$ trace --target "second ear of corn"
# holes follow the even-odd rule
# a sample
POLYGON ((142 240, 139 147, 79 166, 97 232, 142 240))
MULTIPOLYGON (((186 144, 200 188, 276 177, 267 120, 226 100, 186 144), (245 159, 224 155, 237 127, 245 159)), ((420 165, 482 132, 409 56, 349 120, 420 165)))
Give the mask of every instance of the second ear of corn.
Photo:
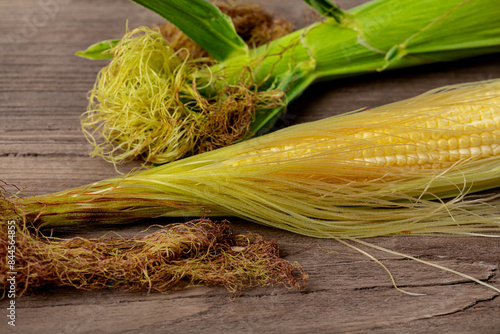
POLYGON ((4 200, 4 212, 8 201, 16 202, 17 213, 35 221, 35 225, 50 226, 84 223, 122 223, 149 217, 170 216, 235 216, 302 234, 320 237, 368 237, 403 233, 422 234, 450 234, 457 235, 500 232, 496 196, 470 197, 470 193, 495 188, 500 180, 500 79, 442 88, 411 99, 364 111, 353 112, 306 124, 301 124, 230 146, 122 177, 101 181, 83 187, 43 196, 4 200))

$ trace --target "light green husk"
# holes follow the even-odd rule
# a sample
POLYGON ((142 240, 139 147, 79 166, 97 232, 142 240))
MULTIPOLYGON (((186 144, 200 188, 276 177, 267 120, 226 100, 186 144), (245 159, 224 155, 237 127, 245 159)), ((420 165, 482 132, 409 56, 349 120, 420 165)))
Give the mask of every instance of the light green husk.
MULTIPOLYGON (((227 16, 219 16, 215 10, 205 11, 208 2, 198 0, 191 2, 188 10, 182 0, 159 0, 151 1, 135 0, 140 4, 154 10, 172 21, 216 58, 218 63, 185 79, 192 87, 195 96, 227 98, 227 94, 219 94, 224 85, 233 85, 257 92, 267 91, 276 93, 282 90, 286 95, 285 102, 275 107, 265 103, 255 107, 249 105, 260 101, 243 99, 243 103, 248 102, 247 109, 251 111, 251 119, 241 129, 230 133, 238 133, 233 142, 270 131, 284 112, 285 104, 298 97, 312 82, 442 61, 447 61, 500 51, 500 8, 496 0, 437 0, 431 1, 375 0, 345 12, 334 6, 329 10, 327 1, 309 1, 327 17, 324 21, 316 23, 278 39, 267 45, 252 50, 242 45, 233 29, 221 29, 228 21, 227 16), (215 23, 203 33, 189 22, 197 19, 215 23), (213 75, 215 79, 208 86, 206 78, 213 75), (248 73, 243 78, 240 73, 248 73), (176 16, 178 10, 182 15, 176 16)), ((185 141, 183 137, 168 135, 191 130, 182 129, 163 131, 164 138, 147 126, 132 132, 144 136, 146 145, 139 149, 133 142, 138 136, 122 131, 124 121, 117 118, 109 118, 105 112, 101 118, 98 105, 91 103, 92 117, 84 126, 92 129, 86 133, 91 142, 98 147, 96 154, 114 162, 142 155, 146 161, 162 163, 193 153, 192 140, 185 141), (95 129, 105 137, 105 149, 101 151, 93 138, 99 136, 95 129), (156 150, 147 145, 150 141, 159 146, 156 150), (134 154, 127 155, 128 149, 134 154), (170 143, 161 145, 161 141, 170 143)), ((143 57, 149 60, 149 52, 153 56, 157 50, 146 44, 143 50, 143 57)), ((197 109, 186 103, 187 119, 197 114, 197 109)), ((151 124, 169 124, 174 117, 168 116, 151 124)), ((107 109, 107 102, 105 98, 94 95, 95 99, 107 109)), ((148 117, 165 116, 151 107, 148 117)), ((119 104, 114 113, 123 113, 123 105, 119 104)), ((162 103, 161 94, 151 102, 162 103)), ((131 104, 143 102, 140 98, 136 98, 131 104)), ((107 80, 100 85, 112 85, 107 80)), ((182 121, 173 126, 183 127, 182 121)), ((219 143, 213 143, 212 148, 219 147, 219 143)), ((141 82, 149 80, 147 75, 141 82)), ((129 87, 123 94, 131 92, 129 87)), ((143 107, 148 107, 148 103, 143 103, 143 107)))

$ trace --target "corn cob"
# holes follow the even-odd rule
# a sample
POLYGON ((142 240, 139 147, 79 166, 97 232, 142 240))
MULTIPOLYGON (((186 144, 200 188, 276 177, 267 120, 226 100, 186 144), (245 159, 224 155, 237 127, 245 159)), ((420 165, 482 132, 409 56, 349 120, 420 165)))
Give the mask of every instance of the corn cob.
MULTIPOLYGON (((277 243, 273 240, 266 240, 255 234, 235 235, 228 221, 212 221, 205 218, 193 221, 159 229, 155 226, 150 227, 151 231, 129 238, 108 235, 100 238, 73 238, 64 240, 33 233, 21 224, 17 224, 16 235, 17 252, 21 255, 16 261, 16 270, 19 274, 16 279, 17 295, 40 288, 69 287, 88 290, 118 287, 151 291, 169 292, 200 284, 222 286, 235 293, 244 287, 284 284, 286 287, 299 289, 304 287, 307 275, 301 267, 280 258, 277 243)), ((10 244, 6 233, 0 235, 0 266, 3 270, 0 276, 0 287, 6 291, 10 286, 7 273, 9 269, 7 250, 10 244)), ((7 231, 7 221, 0 221, 0 227, 7 231)))
POLYGON ((136 173, 49 195, 4 200, 4 214, 15 203, 17 213, 34 221, 35 226, 52 226, 82 223, 123 223, 149 217, 172 216, 237 216, 256 222, 316 237, 359 238, 403 233, 424 234, 465 234, 498 231, 496 197, 465 197, 469 193, 495 188, 500 180, 500 79, 442 88, 411 99, 364 111, 349 113, 310 123, 295 126, 237 144, 136 173))

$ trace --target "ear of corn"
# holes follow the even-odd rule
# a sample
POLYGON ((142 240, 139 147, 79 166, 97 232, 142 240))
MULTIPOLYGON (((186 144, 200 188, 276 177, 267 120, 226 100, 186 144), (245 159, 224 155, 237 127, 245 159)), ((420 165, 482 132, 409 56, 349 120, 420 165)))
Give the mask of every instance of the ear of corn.
MULTIPOLYGON (((149 291, 169 292, 200 284, 222 286, 235 293, 245 287, 250 287, 282 284, 290 288, 300 289, 304 287, 307 275, 301 266, 279 258, 278 244, 273 240, 266 240, 255 234, 235 235, 228 221, 212 221, 206 218, 193 221, 168 227, 153 226, 146 231, 150 233, 127 238, 114 235, 97 238, 86 238, 80 237, 63 240, 53 237, 47 237, 29 230, 26 226, 18 222, 16 228, 16 250, 20 256, 16 258, 16 280, 17 296, 40 288, 71 287, 88 290, 120 287, 131 290, 136 289, 149 291)), ((0 238, 0 267, 3 271, 0 277, 0 286, 5 292, 9 287, 8 276, 9 268, 7 252, 9 241, 7 233, 1 233, 0 238)), ((0 227, 7 231, 7 221, 0 221, 0 227)))
MULTIPOLYGON (((219 94, 225 87, 242 86, 251 91, 283 90, 288 98, 283 102, 289 102, 298 96, 314 81, 337 78, 440 61, 447 61, 500 51, 500 8, 496 0, 437 0, 427 1, 381 0, 372 1, 347 11, 342 11, 328 1, 307 1, 327 17, 324 21, 316 23, 282 37, 266 45, 250 50, 231 40, 236 39, 232 26, 224 33, 220 22, 230 25, 212 5, 208 11, 206 1, 191 1, 189 10, 183 9, 184 2, 177 0, 160 0, 144 1, 134 0, 171 20, 220 61, 209 68, 203 68, 188 72, 187 84, 194 90, 193 96, 211 97, 218 96, 225 97, 229 94, 219 94), (190 24, 197 20, 211 27, 200 31, 197 25, 190 24), (251 87, 244 86, 243 81, 252 83, 251 87), (222 79, 214 80, 214 73, 222 79)), ((112 96, 94 95, 96 103, 89 104, 93 118, 86 123, 89 141, 95 145, 94 132, 102 133, 107 145, 111 145, 111 157, 97 149, 95 153, 115 162, 120 162, 123 156, 130 157, 127 150, 133 151, 132 157, 144 155, 147 162, 162 163, 171 161, 187 155, 204 151, 204 146, 198 151, 191 149, 192 140, 186 139, 188 135, 155 137, 158 131, 151 130, 150 124, 169 123, 164 120, 176 119, 177 109, 173 108, 160 112, 144 103, 149 112, 146 116, 142 113, 136 118, 147 119, 163 116, 159 119, 116 135, 114 129, 121 126, 120 117, 109 118, 109 113, 124 114, 121 105, 109 109, 110 102, 114 100, 112 96), (132 140, 143 136, 145 143, 156 141, 173 142, 156 150, 144 145, 138 152, 132 140)), ((246 109, 253 111, 250 118, 238 126, 228 126, 240 129, 223 141, 223 145, 268 132, 279 119, 284 111, 285 103, 274 106, 236 97, 238 108, 243 103, 254 104, 246 109)), ((176 120, 165 133, 186 133, 193 127, 183 127, 182 122, 176 120)), ((182 112, 196 114, 196 110, 189 110, 199 100, 184 96, 180 101, 185 107, 182 112)), ((157 49, 145 45, 141 49, 145 58, 154 62, 157 49)), ((156 98, 151 105, 172 105, 171 101, 160 94, 152 94, 156 98)), ((149 76, 140 79, 141 87, 148 88, 149 76)), ((154 77, 162 78, 163 72, 158 68, 154 77)), ((120 89, 118 94, 129 96, 127 89, 120 89)), ((134 67, 133 59, 120 59, 119 63, 130 61, 134 67)), ((133 98, 139 103, 148 100, 140 98, 133 98)), ((222 146, 215 143, 212 148, 222 146)), ((112 81, 105 84, 112 86, 112 81)))
MULTIPOLYGON (((404 233, 421 234, 459 234, 499 232, 498 211, 496 196, 469 197, 470 193, 495 188, 500 180, 500 79, 439 89, 414 98, 370 110, 349 113, 310 123, 295 126, 244 142, 122 177, 102 181, 83 187, 49 195, 9 200, 15 204, 18 213, 35 221, 35 225, 51 226, 90 222, 123 223, 147 217, 170 216, 237 216, 256 222, 311 236, 358 238, 404 233)), ((4 211, 13 206, 4 199, 4 211)))

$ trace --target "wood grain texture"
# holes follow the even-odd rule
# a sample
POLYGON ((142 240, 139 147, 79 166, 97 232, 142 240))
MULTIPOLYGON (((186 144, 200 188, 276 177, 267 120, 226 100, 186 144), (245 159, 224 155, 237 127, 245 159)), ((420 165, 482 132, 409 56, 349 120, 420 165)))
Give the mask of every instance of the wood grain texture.
MULTIPOLYGON (((408 296, 396 290, 382 267, 361 254, 332 240, 313 239, 237 220, 234 227, 238 232, 252 231, 277 240, 285 259, 299 262, 310 274, 306 290, 298 292, 287 290, 281 286, 245 290, 235 299, 223 288, 199 287, 168 295, 117 290, 90 292, 62 289, 41 292, 17 299, 17 325, 14 331, 6 325, 5 300, 0 302, 0 332, 31 333, 226 333, 430 333, 500 333, 500 300, 497 293, 459 277, 382 252, 368 250, 390 269, 400 287, 406 290, 426 294, 422 296, 408 296)), ((0 0, 0 179, 17 185, 34 187, 39 194, 56 191, 117 175, 112 165, 88 156, 90 149, 80 130, 79 117, 86 108, 86 96, 93 84, 97 73, 107 61, 89 61, 75 57, 74 52, 100 40, 119 37, 124 33, 127 18, 129 27, 162 22, 159 17, 126 0, 26 0, 20 1, 0 0)), ((409 97, 443 85, 500 77, 500 62, 497 54, 463 61, 369 75, 314 85, 289 107, 289 116, 281 121, 280 126, 287 126, 365 107, 369 108, 409 97)), ((499 288, 500 242, 493 238, 466 238, 399 237, 371 239, 374 244, 440 264, 476 277, 499 288)), ((302 0, 260 1, 301 25, 308 21, 302 0)), ((57 236, 97 236, 106 233, 107 227, 98 227, 92 231, 82 228, 64 228, 57 236)), ((154 223, 167 224, 176 220, 164 219, 118 228, 122 235, 132 235, 154 223)), ((343 0, 338 3, 346 8, 365 1, 343 0)), ((120 168, 126 172, 137 164, 130 164, 120 168)))

